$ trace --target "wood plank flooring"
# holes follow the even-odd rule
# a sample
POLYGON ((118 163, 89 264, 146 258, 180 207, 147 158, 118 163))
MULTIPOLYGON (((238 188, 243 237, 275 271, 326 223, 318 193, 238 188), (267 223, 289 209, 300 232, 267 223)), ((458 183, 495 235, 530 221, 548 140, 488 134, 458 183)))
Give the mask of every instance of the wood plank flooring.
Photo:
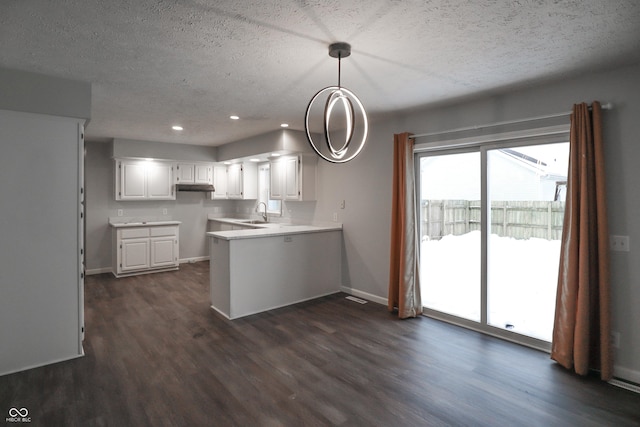
POLYGON ((401 321, 377 304, 359 305, 340 294, 229 322, 210 310, 208 292, 208 262, 182 265, 180 271, 117 279, 107 274, 86 277, 86 357, 0 377, 0 410, 6 418, 10 407, 28 407, 31 425, 60 426, 320 426, 625 426, 640 425, 640 395, 588 378, 577 377, 554 364, 546 354, 426 318, 401 321))

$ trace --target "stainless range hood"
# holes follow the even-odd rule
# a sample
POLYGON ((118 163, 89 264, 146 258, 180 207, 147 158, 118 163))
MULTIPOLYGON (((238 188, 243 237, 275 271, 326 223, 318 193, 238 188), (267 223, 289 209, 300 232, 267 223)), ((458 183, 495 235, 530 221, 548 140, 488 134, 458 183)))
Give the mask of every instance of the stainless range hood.
POLYGON ((176 184, 176 191, 180 191, 201 192, 214 192, 215 190, 213 185, 207 184, 176 184))

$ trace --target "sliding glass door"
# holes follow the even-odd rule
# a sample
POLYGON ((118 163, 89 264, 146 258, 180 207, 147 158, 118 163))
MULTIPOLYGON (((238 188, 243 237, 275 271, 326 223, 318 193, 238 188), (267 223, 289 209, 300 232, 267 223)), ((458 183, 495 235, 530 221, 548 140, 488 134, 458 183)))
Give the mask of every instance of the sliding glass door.
POLYGON ((550 342, 552 335, 561 238, 564 212, 564 203, 569 143, 564 143, 487 150, 490 239, 488 243, 488 276, 487 285, 489 325, 550 342))
POLYGON ((421 276, 423 305, 428 308, 477 322, 481 321, 481 315, 480 210, 480 152, 467 152, 424 157, 420 159, 420 184, 421 244, 420 248, 421 260, 421 276))
POLYGON ((552 334, 561 235, 563 220, 569 143, 504 144, 479 145, 462 149, 438 148, 417 154, 416 166, 419 172, 420 266, 423 305, 427 314, 497 335, 547 349, 552 334))

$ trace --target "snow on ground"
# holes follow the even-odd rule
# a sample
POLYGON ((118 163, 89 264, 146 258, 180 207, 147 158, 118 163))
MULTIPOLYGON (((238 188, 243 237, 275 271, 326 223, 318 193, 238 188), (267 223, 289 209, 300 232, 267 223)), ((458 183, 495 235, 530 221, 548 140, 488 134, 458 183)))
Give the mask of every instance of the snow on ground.
MULTIPOLYGON (((560 248, 560 241, 535 238, 518 239, 491 234, 489 241, 488 305, 489 309, 488 324, 551 342, 553 324, 560 248)), ((480 287, 481 273, 480 269, 481 243, 479 230, 458 236, 448 235, 439 240, 424 240, 421 246, 421 288, 423 305, 433 309, 480 322, 480 287)))

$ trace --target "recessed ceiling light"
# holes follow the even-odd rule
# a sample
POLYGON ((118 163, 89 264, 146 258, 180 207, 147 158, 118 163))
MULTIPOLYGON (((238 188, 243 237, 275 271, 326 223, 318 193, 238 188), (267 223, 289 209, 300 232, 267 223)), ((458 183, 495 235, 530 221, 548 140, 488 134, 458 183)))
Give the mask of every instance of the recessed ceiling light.
POLYGON ((271 156, 274 157, 278 157, 281 155, 278 153, 272 153, 271 156))
POLYGON ((172 129, 176 131, 182 131, 183 129, 183 127, 178 125, 174 125, 173 127, 172 125, 172 129))
POLYGON ((260 162, 260 159, 258 158, 251 158, 250 161, 253 162, 260 162))
POLYGON ((289 124, 285 123, 283 123, 280 125, 282 128, 286 128, 289 127, 289 124))
POLYGON ((239 116, 233 115, 232 116, 231 114, 230 119, 234 120, 238 120, 239 118, 239 116))
POLYGON ((224 162, 225 165, 229 165, 232 163, 230 162, 224 162))

